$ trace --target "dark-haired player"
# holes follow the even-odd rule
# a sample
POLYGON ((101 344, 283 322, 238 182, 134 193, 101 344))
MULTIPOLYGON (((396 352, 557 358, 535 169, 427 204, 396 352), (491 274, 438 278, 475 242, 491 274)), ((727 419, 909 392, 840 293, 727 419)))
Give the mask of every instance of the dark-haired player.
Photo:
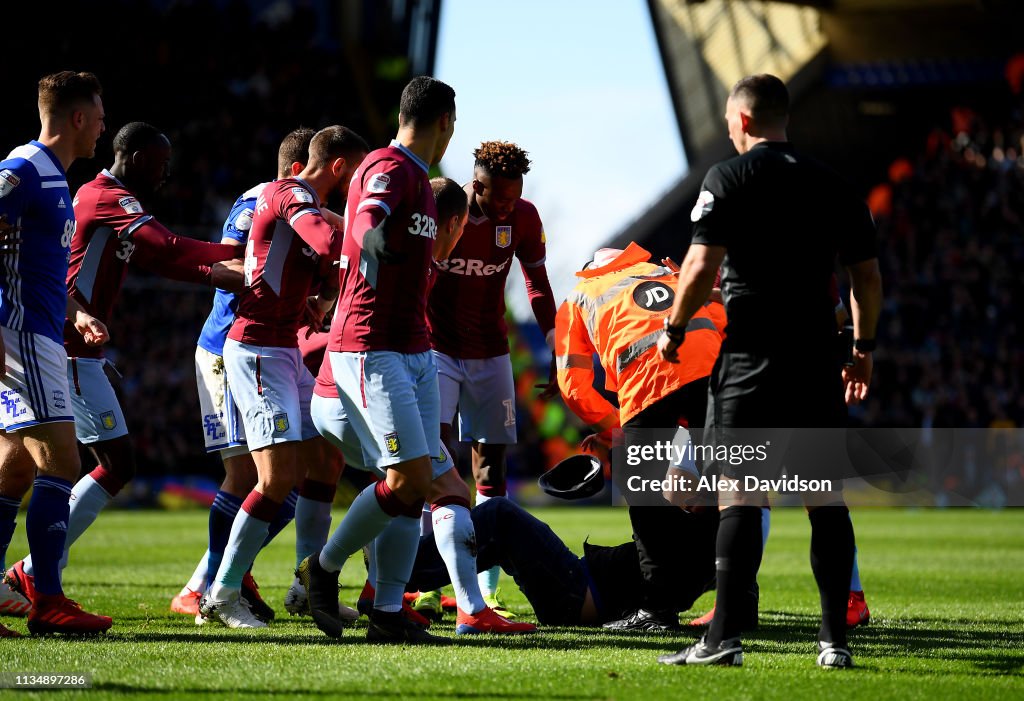
MULTIPOLYGON (((80 188, 73 201, 77 225, 71 241, 71 255, 67 278, 67 293, 92 315, 106 323, 111 316, 130 262, 170 279, 218 286, 236 284, 240 275, 218 262, 233 258, 234 248, 176 236, 154 219, 138 200, 154 194, 169 174, 171 144, 153 125, 134 121, 121 128, 114 140, 115 163, 80 188)), ((135 474, 135 459, 124 416, 105 370, 107 363, 101 348, 86 343, 70 317, 64 323, 63 341, 68 356, 66 372, 71 391, 68 401, 74 413, 77 440, 87 446, 99 465, 76 483, 72 494, 62 566, 66 566, 68 549, 94 521, 100 512, 135 474)), ((9 574, 21 587, 32 590, 34 572, 32 556, 14 565, 9 574)))
POLYGON ((441 159, 453 134, 456 116, 454 89, 430 77, 413 78, 401 95, 398 134, 388 147, 372 152, 357 171, 349 194, 341 262, 341 294, 327 349, 345 412, 359 440, 368 466, 387 469, 386 478, 360 493, 320 554, 307 558, 300 567, 314 621, 328 636, 341 636, 343 623, 337 616, 337 586, 339 571, 350 555, 386 531, 387 544, 377 543, 377 587, 367 635, 371 641, 427 643, 444 641, 411 624, 401 613, 404 589, 416 551, 421 511, 434 475, 431 458, 440 450, 437 372, 426 328, 425 309, 434 240, 437 235, 437 212, 428 176, 429 167, 441 159))
MULTIPOLYGON (((21 614, 30 603, 28 627, 32 633, 94 633, 110 629, 112 619, 86 612, 63 594, 59 563, 65 548, 71 488, 80 471, 66 370, 66 353, 62 345, 62 325, 66 315, 74 320, 73 329, 87 343, 104 343, 108 336, 105 326, 68 298, 66 282, 70 244, 77 223, 65 172, 76 159, 93 157, 98 137, 105 131, 101 84, 93 73, 64 71, 43 77, 38 84, 38 107, 41 125, 39 138, 14 149, 0 164, 0 220, 6 223, 5 258, 0 266, 0 349, 4 357, 0 369, 0 556, 5 555, 15 528, 15 521, 24 493, 33 488, 25 521, 29 548, 38 561, 38 578, 34 587, 12 569, 5 577, 4 599, 15 601, 21 614), (25 599, 15 599, 12 589, 25 599)), ((0 637, 18 637, 17 633, 0 625, 0 637)))
MULTIPOLYGON (((207 452, 219 452, 225 468, 225 477, 210 509, 208 548, 183 589, 171 600, 171 612, 195 616, 197 624, 205 620, 198 616, 199 601, 209 582, 209 578, 219 567, 235 516, 257 479, 256 468, 245 441, 243 420, 234 401, 224 368, 223 349, 228 332, 235 318, 238 294, 218 289, 214 295, 213 306, 198 339, 195 360, 197 387, 200 403, 202 427, 207 452)), ((221 242, 244 249, 252 223, 258 197, 269 183, 263 182, 249 189, 236 200, 223 225, 221 242)), ((316 131, 308 128, 299 128, 288 133, 279 144, 277 163, 277 179, 298 175, 306 165, 310 143, 316 131)), ((273 611, 262 600, 251 574, 247 573, 242 581, 242 595, 259 616, 272 619, 273 611)), ((269 528, 270 540, 290 522, 303 499, 301 495, 291 494, 269 528)), ((303 528, 297 523, 297 539, 301 539, 303 528)))
POLYGON ((346 127, 332 126, 319 131, 310 142, 308 165, 297 175, 267 184, 257 201, 245 253, 245 288, 239 300, 236 316, 224 345, 224 361, 228 382, 244 419, 247 444, 257 465, 258 481, 236 514, 222 562, 199 608, 205 618, 215 617, 228 627, 258 628, 267 626, 240 599, 241 582, 268 535, 268 530, 311 459, 319 458, 319 436, 308 414, 314 379, 303 364, 296 334, 307 310, 320 320, 334 305, 338 291, 332 286, 321 286, 319 294, 307 301, 313 282, 327 271, 326 265, 340 253, 340 233, 324 218, 319 206, 334 192, 345 194, 354 171, 369 150, 364 140, 346 127))
MULTIPOLYGON (((464 188, 470 200, 470 215, 462 237, 447 258, 438 262, 438 275, 427 306, 430 337, 438 368, 441 405, 442 438, 450 448, 455 414, 458 408, 460 440, 472 442, 472 469, 477 488, 476 503, 506 494, 505 457, 507 446, 517 442, 514 385, 505 320, 505 286, 514 255, 520 261, 532 310, 550 346, 557 311, 545 266, 545 233, 535 205, 522 198, 523 176, 531 170, 528 154, 516 144, 502 141, 487 141, 474 151, 474 180, 464 188)), ((496 596, 499 568, 480 574, 480 588, 489 606, 509 615, 496 596)))
MULTIPOLYGON (((448 452, 442 443, 437 455, 431 457, 433 476, 427 501, 438 553, 455 588, 457 610, 456 632, 460 634, 491 633, 528 633, 537 630, 533 624, 512 622, 495 613, 484 601, 478 588, 473 523, 469 516, 469 495, 467 486, 458 473, 448 452)), ((366 456, 341 404, 330 361, 325 358, 318 375, 310 412, 319 432, 344 454, 348 464, 371 471, 380 478, 386 478, 386 471, 375 467, 371 456, 366 456)), ((466 222, 469 205, 464 191, 454 180, 440 177, 430 181, 438 214, 438 231, 433 248, 435 256, 445 256, 460 238, 466 222)), ((359 601, 372 601, 375 596, 377 548, 387 548, 391 533, 380 535, 368 554, 368 577, 359 601)), ((401 528, 405 524, 396 518, 384 529, 401 528)))

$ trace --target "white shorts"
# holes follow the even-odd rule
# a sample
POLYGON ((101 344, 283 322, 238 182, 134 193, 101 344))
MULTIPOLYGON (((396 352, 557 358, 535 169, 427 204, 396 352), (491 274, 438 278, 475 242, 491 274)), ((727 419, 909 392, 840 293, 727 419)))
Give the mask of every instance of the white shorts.
POLYGON ((70 395, 66 371, 67 357, 63 346, 42 335, 1 327, 6 355, 7 373, 0 381, 0 430, 13 431, 42 423, 59 422, 71 422, 75 420, 70 404, 70 395))
POLYGON ((484 359, 457 359, 434 350, 438 371, 438 380, 441 399, 441 421, 452 426, 457 409, 459 420, 460 441, 512 445, 517 444, 515 394, 510 354, 484 359))
MULTIPOLYGON (((322 436, 343 453, 347 466, 374 473, 378 478, 386 477, 386 470, 374 467, 366 468, 367 458, 363 453, 361 444, 352 425, 348 420, 340 399, 334 398, 327 398, 314 394, 311 403, 311 413, 314 424, 322 436)), ((432 478, 436 479, 455 466, 442 441, 438 455, 432 457, 432 478)))
POLYGON ((237 406, 242 415, 248 448, 252 451, 277 443, 308 440, 318 435, 310 416, 310 404, 315 380, 303 363, 299 348, 263 347, 240 343, 228 338, 224 348, 225 371, 237 406))
POLYGON ((440 420, 436 365, 432 353, 405 354, 391 351, 370 351, 366 352, 330 352, 330 361, 347 418, 360 442, 366 465, 381 468, 421 457, 440 455, 440 420))
POLYGON ((122 410, 114 390, 104 369, 108 362, 104 359, 84 358, 68 358, 66 365, 66 379, 71 389, 71 402, 75 419, 76 436, 79 442, 86 445, 118 438, 127 435, 128 431, 122 410))
POLYGON ((231 393, 224 365, 223 356, 212 353, 197 345, 195 357, 195 366, 197 387, 201 411, 206 453, 221 451, 224 458, 248 453, 242 417, 231 393))

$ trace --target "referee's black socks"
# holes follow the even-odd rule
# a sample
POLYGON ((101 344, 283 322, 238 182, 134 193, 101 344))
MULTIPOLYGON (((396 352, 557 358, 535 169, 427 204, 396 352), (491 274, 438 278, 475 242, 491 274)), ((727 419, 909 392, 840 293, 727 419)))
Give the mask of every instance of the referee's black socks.
POLYGON ((716 545, 716 565, 717 589, 715 614, 707 633, 706 642, 715 647, 724 640, 739 636, 752 619, 750 608, 752 602, 751 593, 761 561, 763 545, 762 532, 762 508, 754 506, 731 506, 721 512, 716 545))
POLYGON ((846 647, 846 614, 855 543, 853 528, 846 505, 833 505, 816 508, 808 513, 812 528, 810 551, 811 566, 819 589, 822 613, 822 624, 819 634, 819 640, 831 643, 838 647, 846 647))

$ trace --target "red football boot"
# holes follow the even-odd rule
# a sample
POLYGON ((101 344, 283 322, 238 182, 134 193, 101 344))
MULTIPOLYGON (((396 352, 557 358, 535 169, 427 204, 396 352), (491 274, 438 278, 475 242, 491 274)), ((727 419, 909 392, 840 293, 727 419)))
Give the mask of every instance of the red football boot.
POLYGON ((170 606, 170 612, 177 613, 194 617, 199 614, 199 603, 202 593, 188 590, 184 593, 180 593, 172 599, 170 606))
POLYGON ((37 593, 33 601, 34 605, 27 622, 29 632, 36 635, 58 633, 76 635, 100 633, 109 629, 113 623, 110 617, 93 614, 83 610, 79 604, 62 594, 48 595, 37 593))
POLYGON ((458 608, 456 627, 456 635, 491 633, 498 634, 518 634, 533 633, 537 631, 537 626, 531 623, 510 621, 494 612, 491 608, 487 607, 474 614, 468 614, 458 608))
POLYGON ((4 581, 12 590, 17 592, 23 596, 30 602, 34 602, 36 595, 34 584, 34 576, 24 573, 24 561, 17 561, 6 573, 4 577, 4 581))
POLYGON ((870 612, 866 603, 863 591, 851 591, 849 596, 846 622, 849 629, 868 624, 870 620, 870 612))

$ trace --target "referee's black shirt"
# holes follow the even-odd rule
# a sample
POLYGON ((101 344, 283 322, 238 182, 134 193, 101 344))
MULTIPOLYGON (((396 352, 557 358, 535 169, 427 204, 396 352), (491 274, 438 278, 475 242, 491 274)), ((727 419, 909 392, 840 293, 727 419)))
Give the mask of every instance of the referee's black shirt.
POLYGON ((765 357, 805 356, 815 351, 829 352, 834 348, 836 332, 833 298, 830 289, 836 258, 845 266, 877 257, 874 226, 867 208, 848 183, 826 166, 796 152, 789 142, 761 142, 747 152, 710 168, 690 218, 694 223, 692 243, 726 247, 726 255, 722 267, 722 289, 728 320, 727 335, 721 353, 749 353, 765 357))

